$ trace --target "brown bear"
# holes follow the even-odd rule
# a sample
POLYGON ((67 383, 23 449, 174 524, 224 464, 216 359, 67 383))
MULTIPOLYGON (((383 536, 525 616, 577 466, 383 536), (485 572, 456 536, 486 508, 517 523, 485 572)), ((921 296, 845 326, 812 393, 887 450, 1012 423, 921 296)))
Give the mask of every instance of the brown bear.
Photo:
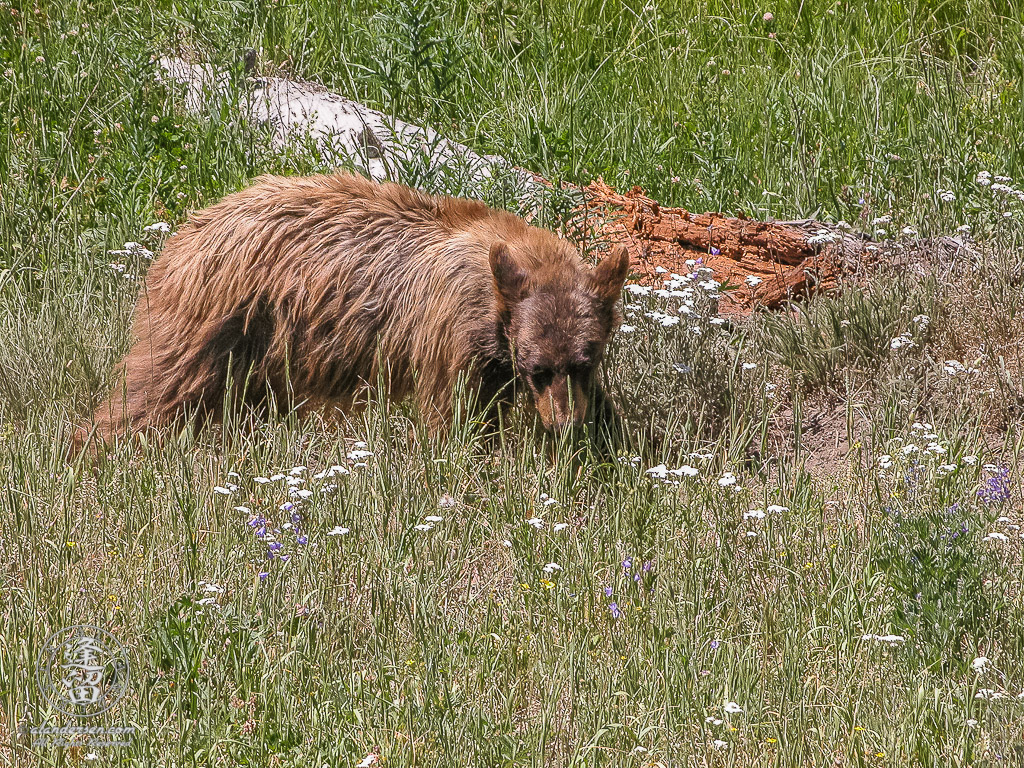
POLYGON ((218 420, 228 397, 252 406, 349 409, 382 384, 386 396, 398 400, 412 394, 427 421, 440 427, 452 417, 454 392, 460 375, 493 416, 520 389, 528 391, 545 428, 556 431, 582 423, 591 399, 604 400, 594 377, 618 317, 616 307, 630 263, 621 247, 594 268, 585 267, 576 249, 550 232, 480 202, 428 195, 404 186, 340 173, 307 177, 261 177, 255 184, 192 216, 168 242, 150 269, 138 299, 134 323, 134 344, 121 365, 124 378, 94 417, 96 434, 108 442, 117 435, 187 420, 218 420))

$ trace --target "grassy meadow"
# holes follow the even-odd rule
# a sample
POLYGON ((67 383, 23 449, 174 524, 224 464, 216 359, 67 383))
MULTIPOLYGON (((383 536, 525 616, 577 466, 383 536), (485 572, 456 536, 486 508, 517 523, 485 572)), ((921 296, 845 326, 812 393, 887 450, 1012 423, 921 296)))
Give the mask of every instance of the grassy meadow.
MULTIPOLYGON (((0 759, 0 766, 636 766, 1024 766, 1024 153, 1024 5, 1014 0, 735 0, 155 0, 0 2, 0 759), (674 281, 687 300, 629 287, 604 377, 640 448, 614 458, 540 441, 523 411, 495 443, 461 420, 447 436, 429 435, 407 404, 378 404, 340 424, 314 417, 239 424, 141 446, 123 446, 96 469, 63 458, 70 432, 114 386, 113 366, 129 345, 129 315, 150 258, 187 215, 262 174, 327 170, 303 148, 274 151, 265 128, 237 121, 229 107, 197 120, 158 76, 156 58, 169 54, 212 63, 239 78, 245 50, 257 50, 256 73, 305 78, 553 179, 641 186, 662 203, 764 218, 841 220, 882 243, 880 264, 840 293, 741 320, 716 317, 718 286, 698 271, 674 281), (126 700, 88 724, 137 728, 130 747, 33 747, 28 728, 76 723, 47 705, 34 675, 47 636, 83 622, 105 628, 129 649, 132 682, 126 700), (911 242, 956 233, 971 247, 954 259, 911 242)), ((556 205, 545 223, 562 226, 556 205)))

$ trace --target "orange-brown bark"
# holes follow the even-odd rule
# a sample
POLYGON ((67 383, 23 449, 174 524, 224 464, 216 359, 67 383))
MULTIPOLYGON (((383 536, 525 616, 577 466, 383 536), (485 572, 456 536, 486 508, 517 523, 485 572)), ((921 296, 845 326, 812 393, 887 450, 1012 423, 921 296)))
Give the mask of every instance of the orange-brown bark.
POLYGON ((835 288, 841 275, 843 260, 834 248, 808 244, 809 230, 800 223, 756 221, 713 213, 695 214, 681 208, 665 207, 645 195, 639 186, 620 194, 599 179, 586 187, 586 218, 602 239, 626 246, 630 253, 632 274, 645 284, 660 285, 663 276, 655 271, 659 266, 677 274, 693 271, 686 261, 699 259, 714 271, 716 280, 736 288, 725 292, 720 307, 724 314, 745 314, 757 307, 776 307, 788 298, 835 288), (761 280, 755 287, 744 283, 749 275, 761 280))

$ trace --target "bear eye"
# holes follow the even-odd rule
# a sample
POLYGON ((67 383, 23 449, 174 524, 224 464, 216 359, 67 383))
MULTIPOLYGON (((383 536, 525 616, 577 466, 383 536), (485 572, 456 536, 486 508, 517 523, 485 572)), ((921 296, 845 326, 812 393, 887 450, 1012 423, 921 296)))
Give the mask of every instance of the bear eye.
POLYGON ((553 377, 553 371, 549 368, 538 366, 533 368, 530 375, 531 381, 534 387, 538 390, 542 390, 551 384, 553 377))
POLYGON ((569 366, 567 370, 567 373, 570 378, 576 381, 582 381, 588 377, 590 370, 590 364, 580 362, 569 366))

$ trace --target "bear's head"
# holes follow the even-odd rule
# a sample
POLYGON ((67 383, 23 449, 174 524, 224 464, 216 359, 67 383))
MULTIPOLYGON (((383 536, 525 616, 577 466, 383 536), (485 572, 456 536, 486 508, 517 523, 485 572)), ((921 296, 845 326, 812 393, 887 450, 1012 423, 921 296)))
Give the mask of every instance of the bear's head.
POLYGON ((593 269, 586 269, 577 258, 539 259, 540 268, 530 271, 514 258, 507 243, 498 240, 490 247, 489 260, 500 311, 504 319, 518 381, 530 393, 544 427, 557 432, 580 426, 586 418, 588 404, 605 349, 618 319, 616 308, 629 268, 628 252, 619 246, 593 269))

